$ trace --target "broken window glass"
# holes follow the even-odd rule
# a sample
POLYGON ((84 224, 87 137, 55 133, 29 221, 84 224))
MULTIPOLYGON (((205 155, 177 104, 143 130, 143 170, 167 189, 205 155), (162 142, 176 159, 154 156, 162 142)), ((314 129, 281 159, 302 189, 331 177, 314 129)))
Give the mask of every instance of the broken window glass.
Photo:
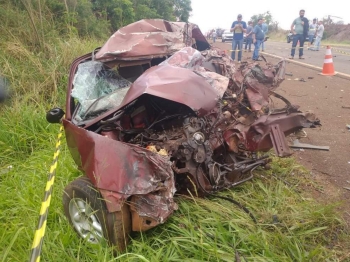
POLYGON ((79 122, 89 120, 98 116, 120 105, 131 85, 131 82, 123 78, 114 70, 107 68, 102 62, 90 61, 79 65, 78 69, 73 81, 74 87, 71 94, 79 103, 75 116, 75 120, 79 122))

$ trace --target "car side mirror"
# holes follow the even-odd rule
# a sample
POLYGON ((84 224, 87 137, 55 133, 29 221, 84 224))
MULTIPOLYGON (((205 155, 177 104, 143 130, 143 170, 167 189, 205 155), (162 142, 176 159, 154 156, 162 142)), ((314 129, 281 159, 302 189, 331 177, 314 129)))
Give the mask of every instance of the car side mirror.
POLYGON ((61 123, 62 118, 65 114, 65 112, 60 108, 54 108, 50 110, 49 110, 46 115, 46 120, 50 123, 61 123))

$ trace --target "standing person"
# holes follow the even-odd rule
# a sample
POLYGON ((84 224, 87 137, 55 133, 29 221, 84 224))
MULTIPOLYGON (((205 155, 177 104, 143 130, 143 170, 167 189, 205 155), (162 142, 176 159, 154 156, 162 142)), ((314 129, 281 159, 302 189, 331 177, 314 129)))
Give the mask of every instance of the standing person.
POLYGON ((249 47, 248 51, 251 52, 252 37, 253 31, 253 25, 252 21, 249 21, 248 24, 246 31, 246 39, 245 48, 245 52, 247 51, 247 47, 249 47))
POLYGON ((242 20, 242 16, 240 13, 237 17, 237 21, 235 21, 233 22, 231 27, 230 32, 233 32, 232 51, 233 49, 231 56, 232 60, 235 60, 236 50, 238 50, 238 63, 240 63, 241 62, 242 54, 243 39, 244 39, 243 33, 246 31, 247 26, 245 22, 243 21, 242 20))
MULTIPOLYGON (((265 35, 265 37, 268 32, 268 25, 266 23, 264 17, 263 19, 262 28, 265 35)), ((264 51, 265 47, 264 40, 261 44, 262 49, 260 50, 264 51)))
POLYGON ((320 44, 323 36, 324 30, 324 28, 323 21, 319 20, 321 21, 318 21, 318 26, 316 32, 316 36, 315 43, 313 48, 310 48, 310 50, 317 51, 319 51, 320 47, 320 44))
POLYGON ((216 31, 213 31, 212 35, 213 41, 214 44, 216 41, 217 34, 216 31))
POLYGON ((262 27, 263 19, 261 18, 258 19, 258 24, 254 27, 253 32, 253 37, 252 35, 254 46, 255 46, 252 59, 255 61, 261 61, 263 60, 259 59, 259 50, 262 42, 263 42, 265 38, 265 34, 262 27))
POLYGON ((293 34, 293 41, 292 46, 291 55, 290 59, 294 59, 295 51, 296 47, 299 41, 299 59, 304 59, 303 54, 303 47, 305 39, 305 33, 307 33, 308 27, 308 20, 304 17, 305 11, 306 10, 300 10, 299 15, 299 17, 294 20, 291 26, 291 31, 293 34), (305 29, 304 25, 306 26, 307 24, 307 29, 305 29))
POLYGON ((309 39, 308 46, 309 48, 313 43, 316 32, 317 24, 317 20, 315 17, 313 20, 313 23, 309 25, 308 38, 309 39))

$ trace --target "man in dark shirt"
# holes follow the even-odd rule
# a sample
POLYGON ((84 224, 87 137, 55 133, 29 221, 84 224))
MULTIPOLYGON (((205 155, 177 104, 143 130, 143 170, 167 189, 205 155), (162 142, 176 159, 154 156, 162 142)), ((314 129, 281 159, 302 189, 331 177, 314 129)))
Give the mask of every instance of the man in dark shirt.
POLYGON ((290 59, 294 59, 295 51, 296 47, 299 41, 299 59, 304 59, 303 54, 303 46, 308 33, 309 23, 308 24, 308 19, 304 17, 305 11, 306 10, 300 10, 299 15, 299 17, 294 20, 291 26, 291 31, 293 34, 293 38, 291 54, 290 59))
POLYGON ((238 51, 238 63, 242 62, 241 61, 242 55, 242 49, 244 36, 244 32, 246 31, 247 26, 245 22, 243 21, 242 20, 242 16, 240 13, 237 17, 237 21, 235 21, 233 22, 231 27, 230 32, 233 32, 232 51, 233 49, 231 56, 232 59, 235 60, 236 51, 238 51))
POLYGON ((264 40, 265 38, 265 34, 262 27, 263 19, 261 18, 258 19, 258 24, 254 27, 253 32, 253 41, 255 48, 254 50, 252 59, 255 61, 261 61, 259 58, 259 51, 261 44, 264 40))

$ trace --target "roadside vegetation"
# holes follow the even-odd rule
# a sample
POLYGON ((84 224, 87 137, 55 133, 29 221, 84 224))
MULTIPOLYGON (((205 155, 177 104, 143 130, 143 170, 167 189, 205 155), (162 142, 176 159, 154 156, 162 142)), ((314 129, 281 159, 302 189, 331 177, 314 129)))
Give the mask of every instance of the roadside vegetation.
MULTIPOLYGON (((257 224, 242 210, 227 201, 215 198, 201 199, 194 196, 178 196, 179 209, 165 224, 143 234, 135 234, 125 254, 116 254, 106 245, 92 245, 80 240, 64 216, 61 200, 63 189, 69 182, 81 175, 74 164, 63 139, 42 251, 41 261, 234 261, 235 257, 248 261, 345 261, 349 255, 348 244, 350 240, 343 221, 336 210, 340 204, 322 204, 313 199, 311 193, 314 189, 321 190, 310 178, 309 172, 295 162, 293 158, 279 159, 274 157, 271 170, 260 170, 255 179, 231 190, 220 192, 221 196, 229 196, 246 206, 257 219, 257 224)), ((81 33, 75 25, 64 20, 56 20, 49 6, 31 6, 29 1, 0 1, 0 13, 4 19, 0 25, 1 40, 0 45, 0 74, 10 82, 11 99, 0 106, 0 248, 0 261, 24 261, 28 259, 34 235, 48 172, 53 156, 58 126, 48 124, 45 119, 46 110, 58 106, 64 108, 65 92, 69 66, 73 59, 102 45, 111 29, 107 24, 106 33, 101 29, 98 34, 81 33)), ((90 1, 78 1, 86 4, 90 1)))
MULTIPOLYGON (((350 46, 350 24, 346 25, 341 20, 336 23, 329 19, 329 17, 324 17, 323 22, 325 29, 322 41, 322 45, 331 44, 335 46, 350 46)), ((268 32, 269 40, 281 42, 286 42, 287 36, 290 31, 289 29, 285 30, 279 27, 279 22, 274 20, 274 18, 268 10, 267 12, 259 14, 253 15, 250 19, 255 26, 257 24, 258 18, 263 17, 268 25, 268 32)), ((290 20, 290 25, 292 22, 290 20)))
MULTIPOLYGON (((327 45, 340 46, 349 47, 350 45, 350 38, 346 38, 339 40, 338 41, 336 36, 329 36, 331 37, 323 38, 321 44, 323 45, 327 45)), ((268 36, 269 36, 269 40, 267 41, 286 42, 287 42, 287 36, 289 32, 289 30, 285 30, 279 29, 278 31, 274 31, 269 33, 268 36)), ((349 32, 350 34, 350 30, 349 28, 349 32)))

